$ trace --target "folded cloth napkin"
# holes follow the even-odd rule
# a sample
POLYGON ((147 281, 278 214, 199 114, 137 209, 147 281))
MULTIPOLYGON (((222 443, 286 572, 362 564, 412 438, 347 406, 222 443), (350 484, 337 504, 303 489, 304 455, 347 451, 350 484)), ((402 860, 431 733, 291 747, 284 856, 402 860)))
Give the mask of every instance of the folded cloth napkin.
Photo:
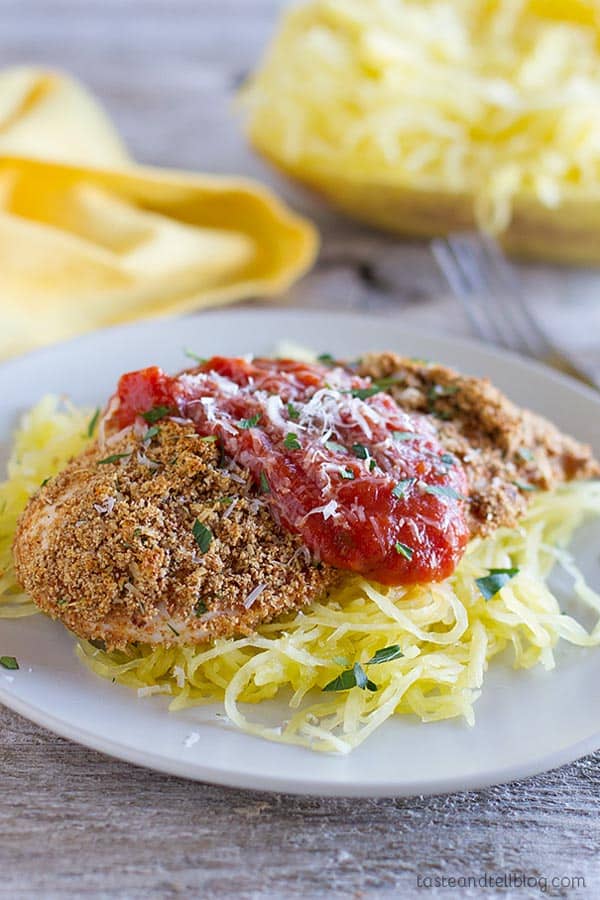
POLYGON ((161 315, 283 291, 314 259, 317 241, 313 227, 290 211, 265 188, 249 180, 183 173, 140 166, 132 161, 110 122, 91 96, 74 81, 58 73, 18 67, 0 73, 0 358, 85 331, 142 317, 161 315))

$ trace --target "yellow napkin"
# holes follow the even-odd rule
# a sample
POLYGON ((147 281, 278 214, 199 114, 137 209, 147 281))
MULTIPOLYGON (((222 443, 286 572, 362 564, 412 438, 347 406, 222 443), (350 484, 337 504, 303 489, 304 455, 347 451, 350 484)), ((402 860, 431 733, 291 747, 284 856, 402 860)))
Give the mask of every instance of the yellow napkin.
POLYGON ((0 72, 0 358, 88 330, 138 318, 176 312, 282 291, 313 262, 317 241, 313 227, 289 211, 269 190, 249 180, 183 173, 139 166, 132 161, 110 122, 90 95, 71 79, 54 72, 20 68, 0 72))

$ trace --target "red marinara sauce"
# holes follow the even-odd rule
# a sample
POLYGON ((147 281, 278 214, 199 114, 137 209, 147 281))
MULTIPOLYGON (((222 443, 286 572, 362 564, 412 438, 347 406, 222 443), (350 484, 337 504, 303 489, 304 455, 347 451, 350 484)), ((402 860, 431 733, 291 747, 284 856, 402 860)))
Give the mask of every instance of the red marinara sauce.
POLYGON ((146 421, 172 414, 192 421, 200 435, 217 435, 225 455, 225 465, 236 464, 250 471, 277 523, 300 535, 316 560, 362 574, 388 586, 442 580, 453 572, 466 547, 468 532, 465 516, 466 477, 458 460, 444 451, 427 416, 405 413, 378 385, 339 366, 283 360, 213 357, 195 368, 171 377, 155 366, 123 375, 109 410, 108 427, 121 428, 132 424, 138 415, 154 410, 146 421))

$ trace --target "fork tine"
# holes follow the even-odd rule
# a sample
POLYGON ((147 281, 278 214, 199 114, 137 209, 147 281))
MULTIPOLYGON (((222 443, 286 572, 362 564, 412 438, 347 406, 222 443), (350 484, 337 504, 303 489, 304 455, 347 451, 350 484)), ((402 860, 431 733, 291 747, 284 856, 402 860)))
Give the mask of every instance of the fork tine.
POLYGON ((531 312, 519 280, 511 264, 506 258, 493 238, 487 235, 482 235, 480 239, 480 245, 487 262, 488 273, 498 282, 499 288, 498 295, 504 298, 504 304, 507 314, 512 320, 519 333, 529 348, 529 353, 538 358, 542 358, 548 355, 552 349, 550 343, 536 319, 531 312))
POLYGON ((464 234, 450 237, 449 241, 461 261, 463 272, 467 273, 473 287, 473 302, 479 304, 482 314, 486 316, 494 335, 495 342, 509 349, 540 358, 546 356, 550 348, 539 327, 529 312, 516 276, 492 238, 481 235, 464 234))
POLYGON ((468 318, 476 334, 483 340, 494 343, 497 338, 488 321, 486 316, 482 314, 481 306, 474 298, 473 284, 469 275, 464 269, 460 257, 455 248, 449 241, 441 238, 432 239, 430 246, 433 255, 455 296, 459 299, 468 318))
POLYGON ((460 257, 464 271, 469 271, 473 290, 474 302, 478 303, 482 313, 486 316, 494 335, 494 342, 506 348, 525 352, 529 349, 523 340, 519 330, 515 328, 513 321, 505 313, 505 299, 501 294, 493 265, 483 252, 479 238, 471 235, 462 235, 450 238, 460 257))
POLYGON ((517 274, 492 238, 480 234, 462 233, 430 241, 432 253, 456 298, 460 301, 470 320, 477 335, 485 340, 542 360, 553 367, 600 390, 600 367, 595 356, 591 360, 578 358, 576 365, 570 356, 554 347, 530 311, 517 274))
MULTIPOLYGON (((516 344, 513 328, 498 313, 498 304, 494 296, 490 298, 492 287, 489 274, 486 272, 485 261, 480 257, 478 241, 468 234, 450 235, 447 241, 455 264, 460 270, 463 288, 467 293, 469 302, 473 308, 477 310, 479 321, 485 323, 480 330, 488 341, 497 345, 514 349, 516 344)), ((518 349, 523 349, 520 341, 518 349)))

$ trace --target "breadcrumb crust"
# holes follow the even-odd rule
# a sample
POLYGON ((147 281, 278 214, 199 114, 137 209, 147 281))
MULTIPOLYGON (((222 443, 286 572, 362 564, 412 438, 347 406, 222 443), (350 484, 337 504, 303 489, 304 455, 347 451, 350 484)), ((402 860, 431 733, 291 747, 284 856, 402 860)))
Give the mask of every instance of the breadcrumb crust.
MULTIPOLYGON (((138 641, 164 645, 201 643, 208 640, 252 633, 260 625, 323 597, 345 574, 327 565, 315 565, 299 537, 277 525, 249 474, 223 457, 216 441, 199 437, 191 424, 166 419, 150 431, 133 427, 111 438, 109 448, 95 443, 35 494, 20 519, 14 545, 17 576, 37 606, 83 638, 102 641, 110 649, 138 641)), ((514 405, 486 380, 462 376, 445 366, 408 360, 391 353, 365 355, 357 367, 358 374, 393 382, 386 388, 401 408, 429 416, 445 449, 462 461, 469 484, 468 524, 472 536, 488 534, 502 526, 513 527, 525 512, 533 489, 550 489, 565 480, 599 477, 600 469, 589 448, 566 436, 544 419, 514 405)))
POLYGON ((122 647, 134 640, 166 644, 203 642, 208 638, 251 633, 257 625, 324 595, 341 577, 337 569, 313 564, 298 538, 277 526, 246 472, 221 468, 220 452, 215 442, 203 441, 190 426, 166 420, 147 444, 131 428, 106 450, 94 444, 33 497, 20 520, 14 546, 17 577, 39 607, 83 638, 102 640, 110 647, 122 647), (193 534, 195 521, 211 533, 210 545, 204 553, 193 534), (244 603, 257 589, 262 589, 247 609, 244 603), (109 463, 98 462, 109 456, 129 455, 109 463))

